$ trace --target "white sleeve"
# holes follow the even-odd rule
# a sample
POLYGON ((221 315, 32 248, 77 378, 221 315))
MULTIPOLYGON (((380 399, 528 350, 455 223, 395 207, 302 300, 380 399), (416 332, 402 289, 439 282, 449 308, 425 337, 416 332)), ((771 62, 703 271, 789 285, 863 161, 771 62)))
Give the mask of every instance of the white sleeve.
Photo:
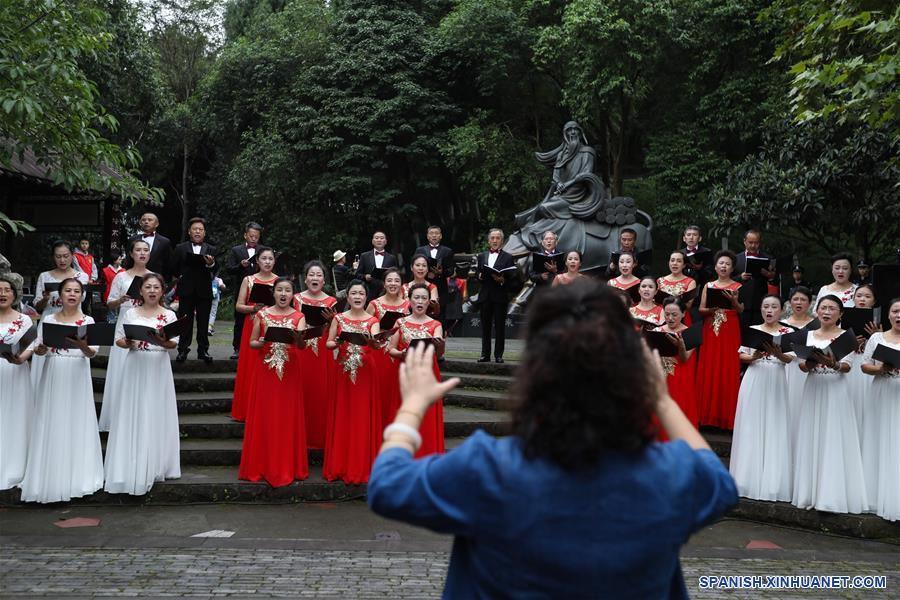
POLYGON ((46 272, 42 272, 39 276, 36 284, 35 291, 35 300, 42 298, 44 291, 47 278, 46 272))
POLYGON ((752 355, 754 351, 753 349, 748 347, 742 346, 741 345, 738 349, 738 354, 743 354, 752 355))
POLYGON ((875 350, 878 345, 882 340, 882 336, 880 332, 875 332, 867 342, 864 351, 860 364, 869 364, 873 365, 878 363, 872 357, 875 350))
POLYGON ((116 326, 115 334, 114 336, 116 340, 123 339, 125 338, 124 325, 127 324, 131 324, 131 314, 133 309, 129 309, 125 314, 122 320, 116 326))
POLYGON ((118 300, 124 295, 128 288, 124 285, 127 278, 125 271, 120 271, 114 278, 110 288, 110 292, 107 300, 118 300))

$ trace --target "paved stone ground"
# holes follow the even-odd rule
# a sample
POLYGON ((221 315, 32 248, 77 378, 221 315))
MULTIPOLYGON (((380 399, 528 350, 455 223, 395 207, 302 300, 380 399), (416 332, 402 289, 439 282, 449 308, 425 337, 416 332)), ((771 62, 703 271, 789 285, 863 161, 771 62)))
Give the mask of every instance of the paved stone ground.
MULTIPOLYGON (((263 549, 178 549, 138 548, 126 549, 27 547, 5 546, 0 554, 0 598, 96 598, 119 597, 259 598, 297 597, 334 598, 439 598, 448 562, 447 552, 303 551, 263 549)), ((698 557, 684 557, 682 562, 689 591, 694 598, 896 598, 900 587, 900 564, 782 560, 771 558, 745 559, 698 557), (886 590, 702 590, 697 587, 700 575, 858 575, 887 576, 886 590)))

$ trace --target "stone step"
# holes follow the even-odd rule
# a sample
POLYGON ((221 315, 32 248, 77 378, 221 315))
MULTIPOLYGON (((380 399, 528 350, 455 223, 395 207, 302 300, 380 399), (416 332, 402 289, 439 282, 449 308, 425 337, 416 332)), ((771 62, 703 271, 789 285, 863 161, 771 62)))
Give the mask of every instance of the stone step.
MULTIPOLYGON (((178 372, 173 375, 176 393, 189 392, 232 392, 234 388, 235 372, 212 373, 204 372, 178 372)), ((102 369, 91 369, 93 388, 94 392, 102 392, 104 388, 106 371, 102 369)))
MULTIPOLYGON (((219 392, 185 392, 177 393, 176 400, 179 414, 217 413, 230 412, 232 400, 232 391, 228 390, 219 392)), ((97 410, 99 415, 100 408, 102 403, 102 392, 95 392, 94 397, 97 410)))
MULTIPOLYGON (((221 502, 246 503, 250 502, 267 503, 330 502, 365 498, 365 486, 350 486, 339 481, 331 482, 323 480, 320 466, 310 466, 310 478, 278 488, 273 488, 264 482, 250 482, 237 480, 238 466, 197 466, 183 466, 181 479, 156 483, 148 494, 141 496, 133 496, 125 494, 111 494, 101 491, 82 498, 72 500, 65 505, 113 505, 117 504, 146 505, 187 504, 221 502)), ((0 504, 8 505, 19 504, 20 490, 16 488, 0 492, 0 504)))
MULTIPOLYGON (((180 457, 182 466, 236 466, 240 464, 243 440, 239 438, 206 439, 196 438, 185 438, 180 441, 180 457)), ((308 449, 308 458, 310 465, 321 465, 324 457, 323 449, 308 449)), ((451 437, 444 440, 447 450, 457 447, 467 438, 463 437, 451 437)))
MULTIPOLYGON (((206 362, 194 359, 190 359, 182 363, 178 363, 174 361, 175 351, 171 351, 169 356, 173 359, 171 364, 174 373, 232 373, 236 372, 237 366, 237 361, 227 360, 214 360, 211 364, 206 362)), ((108 356, 104 355, 98 355, 91 359, 91 365, 92 369, 101 369, 105 370, 108 365, 108 356)))
POLYGON ((446 395, 444 399, 445 406, 455 406, 488 410, 508 410, 509 406, 507 392, 480 390, 472 390, 458 387, 446 395))
POLYGON ((483 374, 459 372, 447 371, 442 371, 441 376, 444 380, 456 377, 461 379, 458 389, 495 391, 506 392, 513 382, 513 377, 505 375, 483 374))
MULTIPOLYGON (((479 428, 493 435, 506 435, 509 431, 508 415, 502 412, 446 406, 444 410, 444 428, 446 437, 466 437, 479 428)), ((195 414, 179 414, 179 430, 183 439, 242 439, 244 430, 244 423, 232 420, 228 413, 199 413, 195 414)))
POLYGON ((479 363, 475 360, 459 359, 447 358, 441 365, 441 372, 468 373, 474 374, 493 375, 512 376, 519 362, 507 362, 503 364, 492 363, 479 363))

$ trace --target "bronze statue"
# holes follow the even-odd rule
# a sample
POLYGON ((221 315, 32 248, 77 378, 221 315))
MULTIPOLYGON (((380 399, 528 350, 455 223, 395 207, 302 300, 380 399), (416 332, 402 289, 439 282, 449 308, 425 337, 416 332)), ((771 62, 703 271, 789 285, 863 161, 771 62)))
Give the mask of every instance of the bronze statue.
POLYGON ((600 273, 609 263, 610 253, 617 251, 619 230, 627 226, 637 231, 637 250, 642 251, 652 248, 651 234, 652 220, 649 215, 637 210, 633 198, 611 198, 602 181, 593 171, 596 154, 594 148, 588 145, 582 129, 577 122, 570 121, 563 127, 563 141, 557 148, 545 153, 536 153, 537 161, 553 168, 552 183, 545 197, 537 206, 516 215, 516 225, 519 229, 509 239, 503 249, 517 257, 540 251, 543 232, 552 231, 558 235, 558 251, 578 250, 582 255, 582 272, 600 273))

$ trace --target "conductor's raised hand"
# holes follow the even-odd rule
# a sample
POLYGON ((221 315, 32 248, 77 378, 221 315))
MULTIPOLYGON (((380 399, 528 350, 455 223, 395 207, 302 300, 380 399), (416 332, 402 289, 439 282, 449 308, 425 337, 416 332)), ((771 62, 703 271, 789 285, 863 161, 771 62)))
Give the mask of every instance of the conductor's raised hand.
POLYGON ((442 382, 437 381, 433 371, 434 347, 420 344, 407 350, 405 360, 400 367, 400 387, 402 399, 402 408, 421 414, 434 402, 445 395, 460 383, 460 379, 455 377, 442 382))

